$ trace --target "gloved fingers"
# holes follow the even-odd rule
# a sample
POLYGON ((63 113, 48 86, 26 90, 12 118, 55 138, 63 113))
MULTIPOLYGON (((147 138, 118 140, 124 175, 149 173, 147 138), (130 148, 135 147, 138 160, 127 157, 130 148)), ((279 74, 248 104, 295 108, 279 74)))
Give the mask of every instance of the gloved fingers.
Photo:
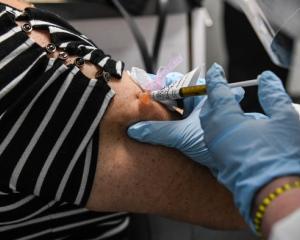
MULTIPOLYGON (((206 96, 193 96, 195 97, 190 97, 184 98, 183 103, 184 101, 184 117, 185 117, 191 114, 195 109, 196 107, 197 109, 201 108, 204 102, 204 98, 205 99, 208 97, 206 96), (203 103, 200 105, 198 104, 203 103)), ((205 80, 206 79, 200 78, 196 81, 196 84, 194 85, 205 85, 205 80)))
POLYGON ((293 106, 298 114, 299 116, 299 120, 300 118, 300 105, 298 104, 293 104, 293 106))
MULTIPOLYGON (((238 87, 236 88, 232 88, 231 90, 234 95, 235 98, 237 102, 241 102, 242 101, 244 97, 245 91, 242 87, 238 87)), ((207 96, 203 97, 204 96, 198 97, 198 99, 192 101, 194 101, 194 105, 197 106, 194 108, 198 109, 203 107, 204 103, 207 98, 207 96), (203 104, 198 104, 201 102, 203 104)))
POLYGON ((190 115, 193 111, 198 110, 202 107, 207 98, 207 96, 197 96, 193 97, 189 97, 185 98, 183 102, 184 102, 184 113, 183 117, 186 117, 190 115))
POLYGON ((292 106, 292 102, 290 98, 286 92, 282 83, 280 79, 273 73, 269 71, 265 71, 267 72, 262 73, 259 78, 259 85, 258 92, 259 100, 266 114, 271 117, 277 114, 282 115, 282 111, 286 111, 284 112, 290 111, 295 112, 292 106))
POLYGON ((176 72, 170 72, 172 73, 168 73, 165 79, 165 86, 169 86, 182 79, 184 75, 182 73, 176 72))
POLYGON ((232 88, 231 90, 235 97, 236 101, 240 103, 243 99, 245 94, 245 90, 241 87, 235 87, 237 88, 232 88))
MULTIPOLYGON (((215 64, 209 71, 207 75, 208 101, 206 101, 199 115, 200 119, 205 135, 205 141, 210 147, 214 144, 216 139, 221 139, 224 134, 228 131, 236 126, 242 122, 246 119, 243 112, 240 107, 235 95, 229 87, 225 79, 223 70, 220 66, 215 64)), ((234 90, 242 94, 244 93, 240 90, 234 90)))
POLYGON ((269 119, 269 117, 263 114, 259 113, 245 113, 246 116, 252 119, 258 120, 265 119, 269 119))
MULTIPOLYGON (((184 99, 185 109, 189 109, 190 110, 189 113, 190 113, 196 108, 198 108, 202 107, 204 103, 204 98, 206 101, 207 97, 208 96, 197 96, 193 97, 189 97, 184 99), (191 106, 195 107, 193 108, 192 108, 189 106, 191 106), (202 104, 200 104, 198 103, 202 102, 202 104)), ((237 88, 232 88, 231 90, 237 102, 241 102, 243 99, 245 94, 245 90, 241 87, 235 87, 237 88)), ((197 85, 204 84, 202 80, 203 79, 199 79, 197 83, 197 85)))
POLYGON ((209 70, 206 77, 208 100, 210 104, 212 109, 225 109, 228 111, 242 112, 242 111, 235 97, 227 83, 223 69, 220 65, 216 64, 214 64, 209 70))
POLYGON ((154 74, 147 73, 148 77, 150 80, 154 80, 156 77, 156 75, 154 74))
POLYGON ((140 122, 133 125, 128 128, 127 132, 130 137, 141 142, 163 145, 169 147, 175 147, 175 144, 177 141, 178 134, 176 134, 177 125, 178 121, 146 121, 144 122, 140 122))

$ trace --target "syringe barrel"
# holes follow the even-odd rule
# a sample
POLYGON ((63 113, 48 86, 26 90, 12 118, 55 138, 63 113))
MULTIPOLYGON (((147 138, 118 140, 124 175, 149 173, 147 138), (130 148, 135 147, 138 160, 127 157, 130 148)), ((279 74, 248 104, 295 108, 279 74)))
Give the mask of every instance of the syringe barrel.
POLYGON ((183 97, 180 94, 180 88, 176 89, 177 88, 172 88, 168 89, 164 89, 156 91, 152 91, 151 94, 152 99, 157 100, 155 101, 160 101, 173 100, 180 99, 183 97))
POLYGON ((202 95, 206 95, 207 93, 207 89, 206 85, 198 85, 196 86, 184 87, 180 89, 180 94, 182 97, 197 96, 202 95))
MULTIPOLYGON (((196 96, 206 95, 207 93, 207 86, 205 85, 198 85, 194 86, 191 86, 187 87, 177 88, 171 87, 173 88, 167 88, 160 90, 151 92, 151 97, 155 100, 159 101, 172 100, 180 99, 185 97, 196 96)), ((244 87, 255 86, 258 84, 258 80, 256 78, 255 80, 251 80, 240 82, 227 84, 231 88, 240 87, 244 87)))

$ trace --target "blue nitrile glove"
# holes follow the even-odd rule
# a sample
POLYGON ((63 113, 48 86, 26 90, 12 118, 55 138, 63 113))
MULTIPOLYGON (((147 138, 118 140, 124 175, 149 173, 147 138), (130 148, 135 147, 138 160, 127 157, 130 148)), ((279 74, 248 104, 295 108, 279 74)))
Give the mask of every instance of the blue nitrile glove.
POLYGON ((204 131, 204 138, 210 153, 214 160, 206 164, 209 168, 217 170, 216 174, 219 181, 225 185, 234 195, 236 205, 247 222, 253 228, 250 212, 251 212, 251 205, 257 191, 262 187, 273 179, 281 176, 300 175, 300 125, 299 116, 292 105, 291 100, 285 91, 281 81, 272 72, 264 72, 259 78, 259 88, 258 93, 260 102, 268 118, 260 119, 255 119, 244 114, 226 82, 223 70, 219 65, 215 64, 208 72, 206 79, 208 88, 208 99, 200 115, 201 121, 204 131))
MULTIPOLYGON (((139 141, 154 144, 158 144, 178 149, 187 156, 197 162, 203 164, 212 160, 205 145, 203 137, 203 131, 200 123, 199 116, 200 112, 205 101, 206 97, 192 97, 188 99, 185 99, 184 104, 185 109, 189 112, 188 117, 182 120, 174 121, 155 121, 141 122, 134 125, 129 128, 128 131, 129 136, 139 141)), ((244 95, 244 90, 241 88, 237 88, 232 91, 236 94, 237 100, 241 100, 244 95)))

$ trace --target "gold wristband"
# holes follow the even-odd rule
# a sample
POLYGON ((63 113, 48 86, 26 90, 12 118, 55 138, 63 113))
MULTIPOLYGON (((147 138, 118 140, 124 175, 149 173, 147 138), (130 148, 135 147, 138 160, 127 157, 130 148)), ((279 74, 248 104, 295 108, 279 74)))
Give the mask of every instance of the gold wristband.
POLYGON ((286 192, 290 190, 300 188, 300 181, 296 181, 292 183, 287 183, 280 187, 276 188, 274 192, 270 193, 267 197, 264 198, 262 202, 259 206, 254 216, 254 223, 257 234, 260 236, 262 235, 261 226, 262 228, 262 221, 265 214, 266 210, 271 203, 281 195, 286 192))

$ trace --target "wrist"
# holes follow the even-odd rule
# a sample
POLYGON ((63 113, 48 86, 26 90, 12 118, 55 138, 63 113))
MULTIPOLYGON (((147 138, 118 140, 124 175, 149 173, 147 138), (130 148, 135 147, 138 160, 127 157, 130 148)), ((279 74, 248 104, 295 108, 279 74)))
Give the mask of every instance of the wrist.
MULTIPOLYGON (((274 224, 281 219, 287 216, 299 208, 300 208, 300 188, 293 188, 281 194, 278 194, 270 203, 266 208, 263 217, 261 225, 261 231, 264 236, 268 236, 271 229, 274 224)), ((294 176, 290 176, 288 177, 282 177, 274 180, 269 183, 262 188, 257 194, 255 198, 254 203, 252 215, 255 215, 259 207, 268 196, 276 191, 276 189, 281 188, 286 184, 293 184, 298 181, 300 181, 300 177, 294 176)))

